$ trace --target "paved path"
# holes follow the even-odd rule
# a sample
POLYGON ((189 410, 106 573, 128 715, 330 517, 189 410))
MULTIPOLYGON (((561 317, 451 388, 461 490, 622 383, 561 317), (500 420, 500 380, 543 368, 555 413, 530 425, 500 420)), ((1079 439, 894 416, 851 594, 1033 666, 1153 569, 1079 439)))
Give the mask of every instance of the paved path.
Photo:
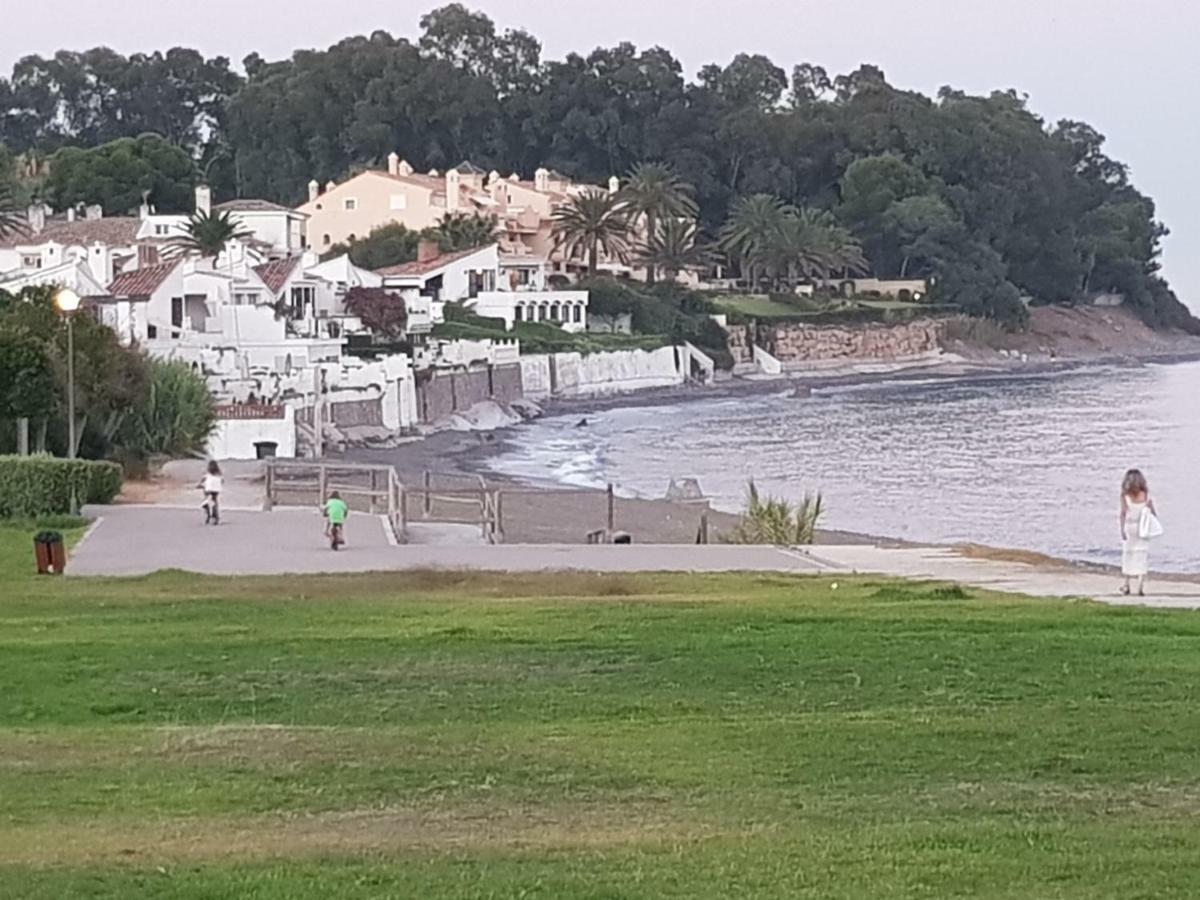
POLYGON ((810 551, 758 546, 716 545, 474 545, 440 542, 437 533, 427 542, 396 546, 381 518, 353 516, 347 529, 348 545, 335 554, 324 540, 320 514, 306 509, 281 509, 271 512, 227 509, 220 527, 206 527, 198 508, 115 506, 87 510, 101 519, 73 553, 67 571, 73 575, 137 575, 168 568, 222 575, 373 571, 438 568, 528 572, 571 569, 602 572, 680 571, 699 572, 743 571, 829 575, 869 573, 946 581, 1037 596, 1086 597, 1109 603, 1140 603, 1164 607, 1200 609, 1200 582, 1156 582, 1148 599, 1124 598, 1117 593, 1118 579, 1111 576, 968 558, 946 548, 889 549, 867 546, 817 546, 810 551))

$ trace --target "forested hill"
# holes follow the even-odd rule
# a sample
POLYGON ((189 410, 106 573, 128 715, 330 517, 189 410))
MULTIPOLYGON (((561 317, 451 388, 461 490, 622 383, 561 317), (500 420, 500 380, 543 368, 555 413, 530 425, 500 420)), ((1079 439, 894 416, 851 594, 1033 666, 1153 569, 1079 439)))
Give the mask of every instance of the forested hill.
POLYGON ((1103 153, 1103 137, 1087 124, 1067 121, 1048 126, 1012 91, 979 98, 944 87, 935 99, 892 87, 873 65, 836 78, 807 63, 788 70, 762 56, 741 54, 725 66, 707 65, 691 80, 668 50, 622 45, 545 61, 536 37, 522 31, 498 32, 491 20, 456 4, 428 13, 415 42, 380 31, 273 63, 251 54, 238 74, 227 59, 184 49, 125 57, 106 49, 22 59, 0 89, 0 178, 18 198, 37 187, 56 205, 98 201, 115 214, 149 188, 160 209, 187 205, 190 182, 205 177, 219 198, 238 195, 298 203, 309 179, 338 179, 357 167, 380 164, 392 150, 421 168, 442 169, 468 159, 488 170, 528 174, 541 165, 599 184, 643 161, 665 161, 695 190, 705 231, 715 235, 735 197, 767 192, 797 206, 830 209, 858 237, 877 275, 935 275, 940 298, 1007 321, 1020 319, 1022 294, 1039 303, 1076 302, 1101 291, 1119 291, 1149 324, 1200 329, 1156 272, 1163 226, 1156 221, 1153 202, 1130 185, 1126 167, 1103 153), (147 138, 109 148, 90 163, 76 151, 53 157, 65 147, 91 147, 148 133, 160 135, 191 158, 147 138), (20 179, 40 163, 49 162, 45 183, 20 179))

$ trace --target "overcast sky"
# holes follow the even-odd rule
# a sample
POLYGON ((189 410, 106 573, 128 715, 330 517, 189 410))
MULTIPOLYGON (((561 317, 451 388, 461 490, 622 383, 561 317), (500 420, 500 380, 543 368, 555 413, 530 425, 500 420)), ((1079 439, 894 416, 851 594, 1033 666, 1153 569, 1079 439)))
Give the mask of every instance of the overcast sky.
MULTIPOLYGON (((1200 79, 1200 5, 1188 0, 1015 0, 987 4, 974 0, 856 0, 741 0, 735 3, 697 3, 686 0, 608 0, 588 3, 523 0, 467 0, 466 6, 487 11, 501 28, 523 27, 542 41, 545 55, 554 57, 624 40, 668 47, 682 62, 690 78, 706 62, 726 62, 738 52, 763 52, 789 72, 794 62, 807 61, 825 66, 833 76, 869 61, 882 67, 892 84, 931 93, 945 83, 972 92, 1012 88, 1030 95, 1032 108, 1050 122, 1067 117, 1088 121, 1109 137, 1109 154, 1131 165, 1134 182, 1157 201, 1160 216, 1172 230, 1164 256, 1166 272, 1182 299, 1200 311, 1200 183, 1193 160, 1200 154, 1200 120, 1195 98, 1200 79)), ((396 35, 416 35, 420 15, 441 3, 435 0, 141 0, 0 0, 0 70, 7 72, 21 55, 108 45, 124 53, 183 45, 238 61, 255 49, 268 59, 286 56, 297 47, 325 47, 346 35, 384 29, 396 35)))

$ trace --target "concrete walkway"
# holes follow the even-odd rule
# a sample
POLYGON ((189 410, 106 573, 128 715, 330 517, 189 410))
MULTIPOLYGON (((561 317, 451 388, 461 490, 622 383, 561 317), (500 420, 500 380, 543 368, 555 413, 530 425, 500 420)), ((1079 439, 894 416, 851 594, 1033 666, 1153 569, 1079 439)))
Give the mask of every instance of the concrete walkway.
MULTIPOLYGON (((839 575, 865 573, 954 582, 993 590, 1049 597, 1086 597, 1109 603, 1200 609, 1200 582, 1166 581, 1151 584, 1152 595, 1142 600, 1117 594, 1118 580, 1111 576, 968 558, 949 548, 881 548, 869 546, 819 546, 810 550, 738 545, 471 545, 441 542, 439 533, 424 536, 428 542, 396 546, 383 519, 362 515, 352 517, 347 529, 348 545, 335 554, 324 539, 322 518, 314 509, 280 509, 270 513, 245 509, 226 509, 220 527, 206 527, 199 508, 112 506, 86 510, 99 521, 72 554, 67 573, 74 575, 138 575, 169 568, 219 575, 249 575, 406 570, 434 568, 516 572, 530 572, 572 569, 599 572, 756 572, 839 575)), ((420 526, 414 526, 414 536, 421 540, 420 526)))

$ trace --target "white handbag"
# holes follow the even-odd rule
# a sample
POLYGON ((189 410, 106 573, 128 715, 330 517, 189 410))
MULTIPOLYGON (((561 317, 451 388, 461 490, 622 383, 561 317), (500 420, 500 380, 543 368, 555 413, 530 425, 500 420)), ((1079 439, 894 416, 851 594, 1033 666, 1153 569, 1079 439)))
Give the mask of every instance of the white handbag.
POLYGON ((1163 526, 1155 514, 1148 507, 1142 510, 1138 525, 1138 537, 1143 540, 1150 540, 1161 536, 1164 532, 1163 526))

